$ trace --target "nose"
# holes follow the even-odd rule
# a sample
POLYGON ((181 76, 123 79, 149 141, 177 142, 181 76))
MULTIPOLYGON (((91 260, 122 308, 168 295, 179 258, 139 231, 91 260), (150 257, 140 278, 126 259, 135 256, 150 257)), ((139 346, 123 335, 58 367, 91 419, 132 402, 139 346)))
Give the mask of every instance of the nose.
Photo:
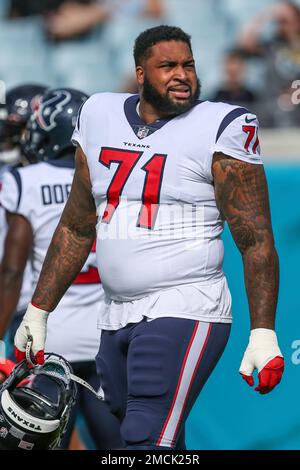
POLYGON ((178 65, 174 71, 174 78, 178 78, 176 79, 181 80, 183 81, 186 80, 187 76, 187 75, 186 71, 184 67, 180 65, 178 65))

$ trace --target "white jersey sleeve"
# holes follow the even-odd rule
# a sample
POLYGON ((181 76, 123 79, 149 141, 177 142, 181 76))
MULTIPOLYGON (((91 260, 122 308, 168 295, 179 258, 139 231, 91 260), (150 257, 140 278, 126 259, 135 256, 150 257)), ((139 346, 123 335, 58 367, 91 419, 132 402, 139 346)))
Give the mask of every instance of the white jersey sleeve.
POLYGON ((0 194, 0 203, 3 208, 9 212, 18 213, 19 206, 20 200, 20 190, 21 192, 19 175, 16 169, 11 171, 4 172, 2 183, 2 188, 0 194))
MULTIPOLYGON (((0 237, 0 245, 1 259, 3 255, 4 244, 7 228, 5 220, 5 210, 12 213, 20 214, 20 207, 22 192, 22 182, 19 170, 14 168, 4 172, 2 179, 2 188, 0 194, 0 204, 3 208, 2 213, 2 220, 0 223, 1 236, 0 237)), ((18 303, 16 308, 16 312, 22 312, 26 307, 31 298, 32 292, 32 270, 30 261, 28 261, 24 272, 22 286, 18 303)))
POLYGON ((79 145, 81 147, 85 154, 86 154, 87 148, 85 136, 87 135, 85 131, 85 113, 86 103, 84 103, 81 107, 78 113, 76 125, 71 139, 72 142, 75 146, 79 145))
POLYGON ((236 159, 255 164, 263 164, 261 157, 260 152, 259 138, 258 136, 259 124, 257 118, 254 114, 249 113, 245 113, 233 119, 235 110, 225 117, 219 127, 213 152, 221 152, 236 159))

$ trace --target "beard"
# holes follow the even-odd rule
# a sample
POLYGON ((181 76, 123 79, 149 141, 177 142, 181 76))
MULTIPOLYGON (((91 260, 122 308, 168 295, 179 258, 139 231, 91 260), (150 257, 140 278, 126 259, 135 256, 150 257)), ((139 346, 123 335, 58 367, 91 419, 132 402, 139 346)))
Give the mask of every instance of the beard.
POLYGON ((181 102, 170 99, 167 92, 164 94, 160 94, 157 90, 145 76, 142 95, 145 101, 152 105, 156 110, 168 116, 173 115, 178 115, 186 112, 192 108, 200 97, 201 85, 200 81, 201 80, 197 79, 197 86, 194 94, 190 94, 190 96, 188 99, 181 102))

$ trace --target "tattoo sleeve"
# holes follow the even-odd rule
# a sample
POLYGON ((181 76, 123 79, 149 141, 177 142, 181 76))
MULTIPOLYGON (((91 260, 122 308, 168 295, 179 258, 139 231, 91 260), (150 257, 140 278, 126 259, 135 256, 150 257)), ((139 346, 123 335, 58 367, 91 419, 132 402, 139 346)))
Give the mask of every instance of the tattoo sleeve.
POLYGON ((221 153, 214 153, 212 168, 214 179, 217 206, 227 221, 234 240, 242 256, 243 262, 245 283, 250 312, 251 329, 256 328, 267 328, 274 329, 276 307, 277 305, 279 278, 279 265, 277 253, 275 248, 271 224, 267 184, 263 166, 239 161, 221 153))
POLYGON ((96 223, 96 210, 91 190, 91 186, 88 168, 85 156, 81 149, 77 149, 75 158, 76 162, 74 178, 70 194, 59 223, 54 234, 46 256, 37 286, 32 299, 38 306, 48 311, 52 311, 57 305, 66 291, 80 271, 89 254, 96 235, 95 227, 96 223))

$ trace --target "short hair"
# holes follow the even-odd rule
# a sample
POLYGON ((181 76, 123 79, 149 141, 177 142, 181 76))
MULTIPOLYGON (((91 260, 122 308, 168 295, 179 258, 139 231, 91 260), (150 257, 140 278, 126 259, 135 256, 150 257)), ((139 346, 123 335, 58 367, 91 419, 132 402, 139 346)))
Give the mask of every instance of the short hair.
POLYGON ((133 53, 136 66, 141 64, 142 61, 150 57, 151 53, 151 47, 158 43, 162 41, 170 41, 172 40, 185 42, 188 46, 192 53, 191 40, 191 36, 184 32, 181 28, 177 27, 169 26, 165 25, 162 25, 150 28, 144 31, 137 37, 135 41, 133 53))

